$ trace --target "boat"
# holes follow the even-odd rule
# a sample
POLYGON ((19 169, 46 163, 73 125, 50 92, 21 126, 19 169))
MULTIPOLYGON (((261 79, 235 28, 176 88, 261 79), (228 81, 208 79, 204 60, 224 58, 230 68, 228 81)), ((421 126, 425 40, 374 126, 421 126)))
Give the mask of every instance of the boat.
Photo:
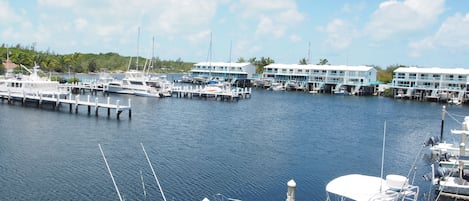
POLYGON ((0 80, 0 92, 28 95, 31 96, 54 97, 58 97, 69 94, 69 92, 60 88, 59 87, 59 81, 51 81, 50 79, 41 77, 38 74, 40 66, 36 65, 33 67, 32 71, 26 67, 24 65, 20 64, 21 67, 30 73, 29 75, 23 75, 21 74, 17 75, 13 78, 4 79, 0 80))
POLYGON ((404 200, 408 200, 417 201, 418 199, 419 188, 420 187, 408 184, 408 179, 404 176, 391 174, 386 176, 386 181, 380 177, 357 174, 349 174, 334 179, 327 184, 326 188, 327 196, 326 201, 330 201, 337 200, 333 198, 338 198, 343 201, 347 200, 364 201, 376 200, 377 201, 387 200, 391 201, 404 200))
POLYGON ((193 81, 193 80, 192 76, 191 76, 187 74, 184 74, 182 75, 180 80, 177 81, 180 83, 192 83, 193 81))
MULTIPOLYGON (((364 201, 374 201, 372 200, 381 201, 395 201, 402 200, 417 201, 419 194, 419 187, 411 184, 409 184, 409 179, 405 176, 394 174, 390 174, 386 176, 386 179, 383 179, 384 158, 385 138, 386 132, 384 132, 381 168, 381 177, 358 174, 350 174, 338 177, 330 181, 326 186, 326 201, 340 200, 343 201, 347 200, 364 201)), ((384 130, 386 130, 386 121, 384 125, 384 130)))
POLYGON ((272 85, 266 90, 279 91, 284 91, 286 90, 285 85, 284 87, 281 83, 275 82, 270 84, 272 85))
MULTIPOLYGON (((447 161, 452 158, 456 156, 460 155, 460 144, 454 143, 450 143, 445 140, 443 135, 444 131, 444 127, 445 115, 447 113, 446 108, 446 106, 442 106, 442 115, 441 124, 440 135, 438 136, 432 136, 427 139, 424 143, 424 146, 429 146, 429 150, 431 151, 431 155, 433 159, 435 159, 439 161, 447 161)), ((465 148, 465 155, 469 156, 469 148, 465 148)), ((445 165, 446 162, 441 163, 445 165)), ((453 132, 450 133, 454 134, 453 132)))
POLYGON ((334 90, 334 94, 337 95, 349 95, 349 93, 350 92, 346 91, 346 87, 342 86, 337 90, 334 90))
POLYGON ((146 69, 148 72, 150 68, 153 68, 153 61, 148 62, 148 59, 145 63, 142 71, 139 70, 138 54, 137 53, 136 69, 129 69, 133 58, 130 58, 127 71, 126 71, 122 80, 115 80, 111 81, 106 84, 106 88, 108 92, 126 94, 133 94, 142 96, 163 97, 167 96, 171 96, 172 83, 166 79, 166 75, 158 76, 150 75, 149 72, 145 73, 146 69), (155 95, 158 94, 158 96, 155 95))
POLYGON ((462 104, 462 100, 456 97, 455 97, 448 99, 448 104, 456 105, 460 105, 462 104))
POLYGON ((431 164, 432 173, 431 174, 431 180, 432 184, 436 187, 436 189, 441 195, 466 199, 469 199, 469 171, 466 166, 469 162, 469 157, 466 156, 466 148, 465 143, 467 134, 469 134, 469 130, 467 126, 469 123, 469 116, 466 116, 464 119, 461 130, 451 130, 451 134, 461 135, 461 142, 459 146, 460 153, 449 160, 453 162, 453 166, 448 168, 443 166, 443 162, 438 162, 437 165, 431 164))
POLYGON ((151 88, 146 91, 136 91, 135 90, 134 95, 138 96, 147 97, 153 97, 157 98, 161 97, 159 92, 155 89, 153 88, 151 88))

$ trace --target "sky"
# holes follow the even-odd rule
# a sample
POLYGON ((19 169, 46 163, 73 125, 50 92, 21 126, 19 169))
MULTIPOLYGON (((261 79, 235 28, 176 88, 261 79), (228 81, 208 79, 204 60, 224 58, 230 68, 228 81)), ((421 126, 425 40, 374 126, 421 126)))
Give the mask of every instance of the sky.
POLYGON ((385 68, 392 65, 401 65, 421 67, 469 68, 469 1, 465 0, 304 0, 98 0, 0 0, 0 43, 12 46, 19 44, 33 47, 37 50, 65 54, 77 52, 84 53, 105 53, 112 52, 127 56, 139 56, 150 58, 153 54, 163 60, 174 60, 179 59, 189 62, 226 62, 252 58, 269 57, 277 63, 296 64, 303 58, 308 59, 315 65, 321 59, 327 59, 332 65, 373 65, 385 68))

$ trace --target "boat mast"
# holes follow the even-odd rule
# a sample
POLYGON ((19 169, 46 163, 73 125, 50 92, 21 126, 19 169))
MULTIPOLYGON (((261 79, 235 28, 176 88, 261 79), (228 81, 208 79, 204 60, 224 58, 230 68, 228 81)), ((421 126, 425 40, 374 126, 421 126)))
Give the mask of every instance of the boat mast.
POLYGON ((139 63, 138 65, 139 61, 139 45, 140 31, 140 27, 138 27, 138 31, 137 44, 137 55, 136 66, 136 70, 138 70, 138 67, 139 63))
POLYGON ((382 153, 381 170, 381 179, 380 192, 382 192, 382 185, 383 179, 384 163, 384 156, 385 150, 386 128, 386 120, 384 123, 384 132, 383 136, 382 153))
POLYGON ((209 77, 211 77, 212 65, 211 66, 212 54, 212 32, 210 32, 210 36, 209 51, 209 77))
POLYGON ((154 177, 156 181, 162 196, 164 201, 166 201, 166 199, 164 193, 157 177, 153 167, 151 163, 147 154, 143 145, 143 143, 140 143, 147 160, 147 161, 149 164, 152 171, 154 177))
POLYGON ((154 67, 154 58, 155 60, 154 53, 154 44, 155 38, 153 35, 152 42, 152 51, 151 66, 152 71, 154 67))
POLYGON ((100 150, 102 155, 107 168, 110 175, 116 191, 118 195, 120 201, 124 201, 123 200, 120 193, 113 176, 110 168, 107 161, 100 144, 98 144, 100 150))

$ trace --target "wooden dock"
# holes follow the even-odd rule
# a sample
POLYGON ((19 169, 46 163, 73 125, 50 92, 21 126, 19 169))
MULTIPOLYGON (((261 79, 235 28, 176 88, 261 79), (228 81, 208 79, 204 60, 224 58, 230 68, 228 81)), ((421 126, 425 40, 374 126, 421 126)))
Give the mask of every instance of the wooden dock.
POLYGON ((70 83, 66 83, 64 84, 60 84, 58 88, 65 89, 70 92, 77 94, 85 94, 87 90, 88 91, 92 94, 98 95, 97 94, 100 90, 103 94, 107 94, 108 92, 106 86, 102 85, 103 84, 89 83, 76 83, 68 84, 70 83))
POLYGON ((208 91, 210 90, 205 90, 205 87, 201 86, 177 86, 172 88, 172 95, 175 95, 177 97, 184 98, 191 98, 195 97, 206 98, 215 98, 215 100, 228 101, 237 101, 240 99, 250 98, 251 96, 251 88, 238 88, 233 90, 229 88, 224 89, 218 92, 208 91))
POLYGON ((27 94, 23 92, 17 93, 13 93, 10 91, 7 92, 0 92, 0 100, 1 98, 3 103, 5 100, 9 103, 13 103, 15 101, 20 102, 24 105, 28 102, 36 103, 38 107, 44 104, 49 104, 53 106, 55 110, 59 110, 61 104, 69 104, 69 109, 71 113, 74 108, 75 113, 77 113, 80 106, 87 107, 89 115, 91 112, 92 107, 96 116, 97 116, 100 108, 107 109, 107 115, 110 116, 112 110, 114 110, 116 115, 117 119, 119 119, 120 115, 123 111, 129 111, 129 118, 131 118, 131 99, 128 100, 128 105, 121 105, 120 100, 116 100, 116 104, 111 104, 109 96, 106 102, 100 102, 97 96, 92 102, 90 94, 87 96, 87 100, 84 101, 80 99, 80 95, 76 95, 73 99, 71 93, 62 97, 61 95, 45 96, 38 94, 27 94))

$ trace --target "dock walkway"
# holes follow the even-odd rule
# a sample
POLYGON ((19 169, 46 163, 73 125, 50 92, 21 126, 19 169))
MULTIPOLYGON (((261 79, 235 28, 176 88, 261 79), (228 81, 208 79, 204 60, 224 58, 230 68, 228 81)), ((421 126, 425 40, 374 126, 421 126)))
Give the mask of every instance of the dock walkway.
POLYGON ((223 101, 232 101, 236 100, 236 101, 242 98, 250 98, 251 96, 251 88, 240 88, 234 89, 234 90, 229 88, 223 89, 220 91, 214 91, 206 90, 206 87, 198 86, 194 87, 190 86, 176 86, 172 88, 172 96, 173 94, 177 97, 184 98, 182 97, 191 98, 196 97, 211 98, 209 97, 214 98, 217 100, 219 99, 223 101))
POLYGON ((115 111, 117 119, 119 119, 120 115, 123 111, 129 111, 129 118, 131 118, 131 99, 128 100, 128 105, 121 105, 120 100, 116 100, 116 104, 111 104, 109 96, 106 102, 100 102, 98 98, 95 98, 94 101, 91 101, 91 97, 89 94, 86 101, 81 100, 79 95, 77 95, 72 98, 72 94, 66 95, 64 98, 60 95, 44 96, 40 94, 29 94, 22 92, 17 93, 13 93, 10 91, 6 92, 0 92, 0 98, 2 101, 7 100, 9 104, 15 101, 19 101, 23 103, 21 104, 26 104, 26 102, 32 102, 36 103, 38 107, 43 104, 53 104, 54 109, 58 110, 61 104, 69 104, 70 113, 74 107, 76 113, 78 112, 79 106, 84 106, 88 108, 88 113, 90 113, 92 108, 94 108, 95 114, 97 117, 98 113, 98 109, 101 108, 107 109, 108 116, 110 116, 111 110, 115 111))

